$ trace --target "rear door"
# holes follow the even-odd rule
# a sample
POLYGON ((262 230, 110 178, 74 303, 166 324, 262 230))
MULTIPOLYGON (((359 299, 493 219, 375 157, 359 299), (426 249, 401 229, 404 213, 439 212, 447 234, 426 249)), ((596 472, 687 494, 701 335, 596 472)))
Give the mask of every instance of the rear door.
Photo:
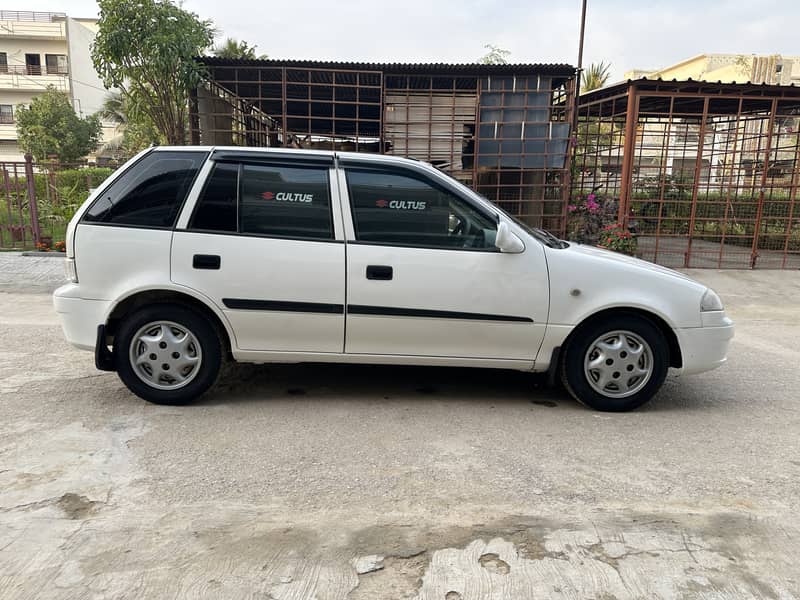
POLYGON ((532 243, 520 254, 502 254, 494 245, 497 223, 494 214, 447 187, 445 182, 417 170, 398 168, 382 162, 361 162, 353 158, 340 175, 340 185, 349 201, 342 199, 347 227, 347 288, 346 353, 533 361, 544 335, 549 299, 547 270, 542 246, 532 243))
POLYGON ((212 154, 209 176, 189 216, 181 219, 172 243, 172 280, 207 295, 223 310, 233 327, 239 350, 342 353, 344 340, 345 255, 340 210, 333 208, 338 198, 330 184, 334 175, 332 155, 296 155, 289 157, 266 153, 218 153, 212 154))

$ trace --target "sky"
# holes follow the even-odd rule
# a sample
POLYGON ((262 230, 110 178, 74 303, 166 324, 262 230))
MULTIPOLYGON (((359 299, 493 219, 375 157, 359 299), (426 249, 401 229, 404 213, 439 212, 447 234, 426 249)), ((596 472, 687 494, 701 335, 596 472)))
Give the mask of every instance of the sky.
MULTIPOLYGON (((509 62, 551 62, 576 64, 581 0, 396 0, 391 2, 384 0, 184 0, 183 7, 215 23, 219 38, 232 37, 248 41, 271 58, 284 59, 346 60, 370 62, 474 62, 484 54, 486 43, 511 51, 509 62)), ((793 0, 588 0, 584 65, 601 60, 611 64, 612 81, 622 80, 624 72, 634 68, 656 70, 701 53, 716 53, 800 55, 800 2, 793 0)), ((65 12, 74 17, 92 17, 99 12, 94 0, 36 0, 30 4, 20 3, 6 8, 65 12)))

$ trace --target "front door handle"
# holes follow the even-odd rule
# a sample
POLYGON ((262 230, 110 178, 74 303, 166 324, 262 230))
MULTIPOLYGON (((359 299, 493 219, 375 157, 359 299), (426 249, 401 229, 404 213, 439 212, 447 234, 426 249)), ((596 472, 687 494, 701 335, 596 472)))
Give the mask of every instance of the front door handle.
POLYGON ((221 259, 219 255, 194 254, 193 259, 193 269, 217 270, 220 269, 221 259))
POLYGON ((368 265, 366 268, 366 278, 372 280, 393 280, 393 269, 391 266, 381 265, 368 265))

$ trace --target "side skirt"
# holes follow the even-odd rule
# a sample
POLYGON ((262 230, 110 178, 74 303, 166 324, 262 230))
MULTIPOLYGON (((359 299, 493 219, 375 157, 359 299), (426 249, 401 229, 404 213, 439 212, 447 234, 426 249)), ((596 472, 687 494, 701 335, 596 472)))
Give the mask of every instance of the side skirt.
POLYGON ((526 360, 469 358, 455 357, 390 355, 342 353, 273 352, 263 351, 250 351, 234 350, 233 357, 237 362, 258 363, 300 363, 309 362, 395 365, 440 366, 506 369, 524 371, 534 371, 534 362, 526 360))

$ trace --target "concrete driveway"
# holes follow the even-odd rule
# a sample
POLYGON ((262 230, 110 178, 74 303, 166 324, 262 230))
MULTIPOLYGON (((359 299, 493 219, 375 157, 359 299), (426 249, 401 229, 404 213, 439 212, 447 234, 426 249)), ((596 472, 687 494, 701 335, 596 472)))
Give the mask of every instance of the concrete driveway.
MULTIPOLYGON (((4 268, 0 297, 0 598, 131 598, 416 599, 437 600, 560 598, 800 598, 800 374, 800 274, 793 272, 696 271, 691 274, 719 290, 738 326, 728 365, 712 373, 672 380, 652 403, 632 414, 596 414, 526 374, 464 370, 333 366, 240 366, 230 371, 217 390, 196 406, 177 408, 151 406, 130 395, 114 375, 93 370, 92 355, 70 349, 64 342, 46 293, 30 293, 4 268)), ((38 292, 48 289, 45 276, 35 281, 38 292)))

